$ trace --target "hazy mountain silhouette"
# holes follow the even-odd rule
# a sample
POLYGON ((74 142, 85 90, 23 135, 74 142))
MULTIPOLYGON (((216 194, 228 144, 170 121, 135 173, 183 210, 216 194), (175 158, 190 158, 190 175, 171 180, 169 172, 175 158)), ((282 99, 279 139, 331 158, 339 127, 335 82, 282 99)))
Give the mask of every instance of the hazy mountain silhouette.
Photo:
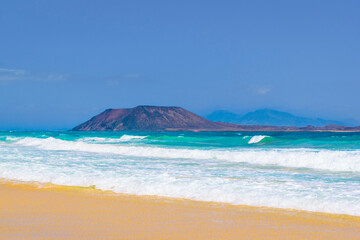
POLYGON ((246 125, 259 125, 282 126, 293 126, 302 127, 310 125, 315 126, 325 126, 330 124, 339 125, 354 125, 352 124, 347 124, 343 122, 337 121, 327 120, 319 118, 311 118, 296 116, 292 114, 285 112, 269 109, 261 109, 248 113, 244 115, 240 115, 227 111, 222 110, 214 112, 207 116, 206 118, 212 121, 218 121, 237 124, 246 125))

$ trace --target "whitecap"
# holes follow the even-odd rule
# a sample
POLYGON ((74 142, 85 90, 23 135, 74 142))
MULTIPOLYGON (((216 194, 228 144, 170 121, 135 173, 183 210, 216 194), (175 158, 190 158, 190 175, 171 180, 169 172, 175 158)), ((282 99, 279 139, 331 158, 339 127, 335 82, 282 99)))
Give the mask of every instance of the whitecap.
POLYGON ((263 135, 256 135, 254 136, 250 139, 248 143, 251 144, 259 143, 261 141, 265 138, 269 136, 263 135))

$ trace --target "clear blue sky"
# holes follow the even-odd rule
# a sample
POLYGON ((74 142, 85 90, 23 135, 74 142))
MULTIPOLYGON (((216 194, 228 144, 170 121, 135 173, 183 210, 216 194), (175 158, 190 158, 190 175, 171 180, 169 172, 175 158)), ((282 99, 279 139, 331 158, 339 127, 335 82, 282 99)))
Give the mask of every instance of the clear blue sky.
POLYGON ((299 115, 340 120, 348 118, 360 119, 360 1, 315 1, 268 0, 228 1, 135 1, 31 1, 1 0, 0 5, 0 129, 11 128, 69 128, 108 108, 132 107, 138 105, 178 105, 202 115, 218 109, 242 112, 264 107, 287 111, 299 115))

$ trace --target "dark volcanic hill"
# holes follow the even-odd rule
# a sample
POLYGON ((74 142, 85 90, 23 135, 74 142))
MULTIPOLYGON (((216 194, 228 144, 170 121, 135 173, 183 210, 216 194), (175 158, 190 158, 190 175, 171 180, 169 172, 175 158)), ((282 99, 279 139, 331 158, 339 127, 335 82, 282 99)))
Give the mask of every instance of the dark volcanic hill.
POLYGON ((134 108, 122 109, 108 109, 84 123, 74 128, 75 131, 150 131, 173 130, 189 130, 220 129, 224 128, 221 124, 208 120, 186 110, 180 107, 170 107, 148 106, 138 106, 134 108))
POLYGON ((360 127, 355 128, 338 125, 327 125, 323 127, 308 126, 304 127, 279 126, 257 125, 242 125, 220 122, 214 122, 201 117, 180 107, 139 106, 126 109, 108 109, 92 118, 86 122, 79 125, 72 129, 74 131, 196 131, 194 130, 203 131, 343 131, 347 132, 360 131, 360 127))

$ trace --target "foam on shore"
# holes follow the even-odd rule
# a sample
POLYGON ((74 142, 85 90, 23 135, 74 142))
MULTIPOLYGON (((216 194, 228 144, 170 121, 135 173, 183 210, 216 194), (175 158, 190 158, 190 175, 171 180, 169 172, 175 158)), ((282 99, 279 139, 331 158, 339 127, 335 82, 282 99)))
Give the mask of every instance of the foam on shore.
POLYGON ((277 239, 281 238, 294 239, 310 239, 314 238, 329 239, 354 239, 359 234, 360 224, 360 218, 340 215, 332 215, 273 209, 263 209, 241 206, 234 206, 219 204, 170 199, 151 198, 126 195, 116 195, 105 193, 90 189, 78 189, 49 185, 40 188, 36 185, 17 184, 13 185, 0 183, 1 205, 6 205, 6 208, 0 208, 0 219, 1 223, 0 234, 0 239, 40 239, 44 238, 59 239, 111 239, 115 238, 134 239, 213 239, 236 239, 240 237, 248 239, 277 239))
POLYGON ((85 152, 116 154, 126 156, 149 157, 166 158, 177 159, 181 158, 198 159, 215 159, 234 162, 241 162, 253 164, 270 165, 299 168, 310 168, 322 170, 360 172, 360 151, 344 151, 324 150, 302 149, 252 149, 230 150, 209 150, 187 149, 173 149, 154 147, 132 146, 120 146, 100 144, 92 144, 84 142, 80 142, 66 141, 50 137, 45 139, 28 137, 15 142, 19 145, 36 147, 40 149, 47 150, 86 151, 85 152))
POLYGON ((350 143, 360 138, 355 134, 335 134, 309 135, 292 133, 282 137, 283 133, 273 134, 269 133, 247 136, 231 133, 154 133, 146 132, 133 134, 60 132, 22 132, 18 133, 0 133, 0 177, 8 179, 82 187, 90 187, 101 190, 136 195, 147 195, 243 205, 292 209, 353 215, 360 216, 360 148, 350 143), (343 144, 340 149, 334 147, 339 143, 343 144), (305 147, 295 147, 298 143, 305 147))

